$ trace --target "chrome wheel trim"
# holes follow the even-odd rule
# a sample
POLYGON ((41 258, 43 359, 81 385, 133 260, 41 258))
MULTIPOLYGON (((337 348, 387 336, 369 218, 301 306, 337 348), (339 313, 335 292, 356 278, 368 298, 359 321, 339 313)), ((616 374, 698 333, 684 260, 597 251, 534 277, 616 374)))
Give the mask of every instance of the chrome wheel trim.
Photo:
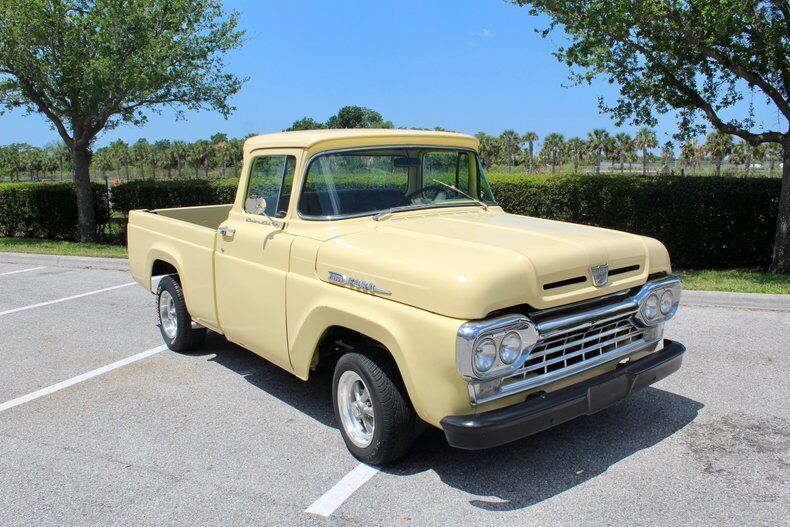
POLYGON ((336 394, 341 423, 347 436, 353 444, 361 448, 366 448, 371 444, 375 429, 375 418, 370 393, 361 377, 355 371, 347 370, 341 376, 338 383, 336 394))
POLYGON ((163 290, 159 297, 159 307, 160 323, 163 330, 168 339, 173 340, 175 339, 178 327, 177 315, 175 302, 171 294, 167 290, 163 290))

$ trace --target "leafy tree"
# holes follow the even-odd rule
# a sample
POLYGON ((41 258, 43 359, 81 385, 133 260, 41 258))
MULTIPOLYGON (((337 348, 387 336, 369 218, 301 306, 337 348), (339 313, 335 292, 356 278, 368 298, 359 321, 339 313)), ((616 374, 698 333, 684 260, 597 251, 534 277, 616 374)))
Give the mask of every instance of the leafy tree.
POLYGON ((564 138, 562 134, 556 133, 551 133, 544 138, 543 145, 541 152, 545 154, 545 157, 551 168, 551 172, 554 173, 557 165, 560 163, 562 156, 564 145, 564 138))
POLYGON ((709 154, 716 168, 716 175, 719 176, 721 172, 721 166, 725 158, 732 152, 734 145, 732 136, 723 132, 718 131, 710 133, 706 138, 705 153, 709 154))
POLYGON ((526 132, 521 140, 527 144, 528 152, 528 160, 527 169, 530 174, 533 170, 534 152, 534 143, 539 139, 538 135, 534 132, 526 132))
POLYGON ((578 166, 587 154, 588 150, 587 143, 582 139, 578 137, 574 137, 565 142, 565 148, 574 166, 574 173, 578 173, 578 166))
POLYGON ((347 106, 342 108, 333 116, 328 119, 325 126, 326 128, 335 129, 372 128, 393 128, 393 124, 389 121, 384 121, 381 114, 371 109, 358 106, 347 106))
POLYGON ((78 224, 81 241, 95 241, 97 233, 89 175, 91 145, 99 133, 124 123, 141 124, 146 121, 146 112, 166 106, 178 109, 215 109, 226 116, 232 111, 227 98, 239 91, 242 80, 224 71, 223 53, 241 45, 243 33, 237 29, 237 13, 227 14, 218 0, 11 0, 0 0, 0 106, 40 113, 48 119, 71 151, 72 167, 77 190, 78 224))
POLYGON ((642 174, 643 176, 647 174, 648 151, 658 146, 658 141, 655 132, 651 129, 647 127, 642 127, 637 133, 634 139, 635 147, 641 150, 642 158, 642 174))
POLYGON ((588 134, 587 147, 588 152, 593 156, 595 169, 595 174, 600 174, 601 160, 612 152, 612 139, 608 132, 604 129, 595 129, 588 134))
POLYGON ((656 115, 678 110, 681 136, 686 138, 702 132, 701 116, 721 132, 735 135, 751 144, 776 143, 782 144, 784 164, 771 271, 790 273, 790 39, 790 5, 787 0, 695 0, 677 1, 655 0, 614 0, 603 2, 596 0, 512 0, 518 5, 530 5, 532 14, 547 14, 553 21, 542 34, 547 37, 555 27, 562 27, 571 41, 556 51, 556 58, 572 67, 572 78, 578 82, 589 82, 601 73, 620 86, 620 95, 611 106, 601 99, 601 108, 614 116, 619 124, 629 119, 636 124, 654 126, 657 122, 656 115), (760 100, 775 108, 781 117, 776 128, 759 127, 750 105, 736 106, 747 94, 756 94, 760 100), (729 109, 742 113, 736 118, 725 118, 722 111, 729 109))
POLYGON ((170 149, 171 155, 175 161, 177 172, 178 177, 181 178, 182 176, 183 170, 188 154, 188 145, 183 141, 174 141, 170 149))
POLYGON ((521 149, 523 144, 521 136, 513 130, 505 130, 499 137, 502 152, 506 157, 508 168, 508 172, 512 172, 512 168, 515 163, 516 155, 521 149))
POLYGON ((288 128, 283 131, 293 131, 308 130, 323 129, 327 127, 324 124, 319 122, 312 118, 308 117, 305 117, 296 121, 288 128))
POLYGON ((687 167, 691 167, 692 173, 696 173, 700 161, 705 151, 705 147, 698 144, 697 138, 693 138, 685 142, 681 150, 680 160, 682 165, 687 167))

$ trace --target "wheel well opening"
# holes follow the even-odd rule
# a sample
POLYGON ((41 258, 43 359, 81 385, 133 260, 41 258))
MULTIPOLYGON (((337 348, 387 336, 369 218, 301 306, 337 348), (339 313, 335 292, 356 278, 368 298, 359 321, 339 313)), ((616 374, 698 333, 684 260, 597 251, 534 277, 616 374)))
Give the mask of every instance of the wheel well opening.
POLYGON ((151 275, 152 277, 166 275, 175 275, 175 279, 180 282, 177 269, 171 264, 165 261, 161 260, 156 260, 153 262, 151 275))
POLYGON ((384 360, 390 361, 395 366, 395 362, 386 346, 374 339, 357 331, 341 326, 331 326, 325 330, 316 348, 311 365, 311 369, 315 369, 319 366, 332 369, 342 354, 352 351, 363 352, 368 355, 380 357, 384 360))

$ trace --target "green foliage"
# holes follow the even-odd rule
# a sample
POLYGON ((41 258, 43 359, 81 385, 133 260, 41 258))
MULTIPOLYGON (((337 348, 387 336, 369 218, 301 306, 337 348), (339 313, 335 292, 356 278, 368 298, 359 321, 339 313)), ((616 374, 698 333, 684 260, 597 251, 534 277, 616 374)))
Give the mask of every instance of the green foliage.
POLYGON ((113 188, 112 192, 113 210, 126 214, 131 210, 138 209, 153 209, 203 205, 232 203, 235 197, 238 181, 234 179, 221 179, 215 180, 196 179, 192 180, 158 181, 135 181, 123 184, 113 188))
MULTIPOLYGON (((1 183, 0 188, 0 236, 22 236, 74 240, 78 236, 75 186, 70 183, 41 184, 37 183, 1 183)), ((105 186, 98 184, 93 185, 94 210, 99 226, 108 222, 109 214, 105 186)))
POLYGON ((713 267, 766 266, 771 260, 771 251, 781 182, 776 179, 750 179, 719 177, 694 178, 674 176, 647 177, 629 176, 514 176, 494 174, 490 179, 497 200, 508 212, 604 227, 655 237, 667 245, 674 264, 683 267, 713 267))
MULTIPOLYGON (((673 176, 651 177, 619 176, 532 176, 512 174, 491 174, 491 184, 498 201, 507 212, 606 227, 656 237, 667 245, 674 264, 683 267, 722 268, 766 266, 771 258, 772 233, 775 223, 780 181, 776 179, 750 179, 719 177, 694 178, 673 176)), ((233 180, 141 181, 123 184, 113 189, 114 210, 125 213, 132 209, 145 208, 160 208, 231 203, 235 196, 237 181, 233 180)))

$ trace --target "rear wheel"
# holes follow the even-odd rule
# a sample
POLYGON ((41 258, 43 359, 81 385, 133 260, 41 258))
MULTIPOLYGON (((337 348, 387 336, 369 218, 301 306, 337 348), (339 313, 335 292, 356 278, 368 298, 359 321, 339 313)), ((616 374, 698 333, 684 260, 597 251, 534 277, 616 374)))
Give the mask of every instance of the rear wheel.
POLYGON ((371 465, 384 465, 402 457, 411 445, 415 430, 415 419, 396 370, 390 361, 380 360, 375 355, 369 356, 354 352, 343 354, 336 365, 333 378, 333 400, 336 419, 347 447, 356 458, 371 465))
POLYGON ((160 331, 166 345, 173 351, 182 352, 194 349, 202 345, 205 340, 206 328, 192 328, 192 321, 186 306, 182 289, 179 283, 171 276, 166 276, 160 280, 157 290, 157 312, 160 331))

